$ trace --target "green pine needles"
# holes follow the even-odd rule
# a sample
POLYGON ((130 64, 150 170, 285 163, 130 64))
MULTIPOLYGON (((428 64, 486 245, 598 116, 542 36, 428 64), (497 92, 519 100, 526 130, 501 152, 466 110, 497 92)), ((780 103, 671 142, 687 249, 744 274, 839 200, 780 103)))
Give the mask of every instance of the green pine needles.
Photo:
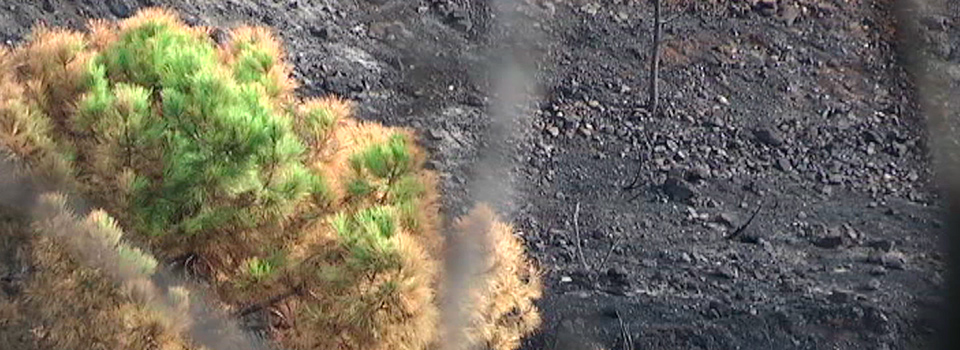
POLYGON ((350 158, 351 166, 358 174, 365 170, 375 177, 380 179, 384 179, 392 182, 398 180, 401 176, 409 174, 412 170, 413 162, 412 158, 405 140, 402 135, 394 134, 386 144, 372 146, 363 152, 350 158))
POLYGON ((349 261, 351 266, 363 271, 369 271, 376 272, 397 266, 395 245, 392 240, 398 229, 394 213, 390 207, 378 206, 364 209, 351 216, 341 213, 336 214, 331 221, 336 232, 351 255, 349 261))
POLYGON ((347 193, 354 198, 378 198, 378 204, 394 206, 401 224, 407 228, 416 229, 419 224, 417 217, 417 201, 425 192, 424 185, 414 172, 414 160, 406 140, 401 134, 394 134, 385 143, 372 145, 351 157, 350 162, 354 177, 347 185, 347 193))
POLYGON ((80 101, 77 115, 72 124, 74 131, 90 135, 106 147, 104 156, 113 161, 101 165, 103 169, 132 168, 135 174, 128 203, 139 231, 155 234, 172 232, 194 234, 230 225, 249 227, 288 215, 299 200, 316 193, 320 199, 327 190, 320 176, 307 170, 301 160, 306 148, 292 128, 292 117, 273 102, 282 90, 280 84, 270 79, 268 73, 275 62, 266 50, 258 50, 255 42, 242 42, 232 65, 221 61, 213 44, 192 33, 159 21, 145 23, 126 31, 91 61, 87 83, 88 92, 80 101))

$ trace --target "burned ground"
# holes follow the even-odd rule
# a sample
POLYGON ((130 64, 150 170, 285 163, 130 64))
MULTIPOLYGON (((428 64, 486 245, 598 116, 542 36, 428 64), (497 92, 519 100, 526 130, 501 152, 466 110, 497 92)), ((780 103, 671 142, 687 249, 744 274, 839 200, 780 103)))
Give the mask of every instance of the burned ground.
MULTIPOLYGON (((416 129, 432 155, 429 165, 442 173, 443 202, 449 218, 465 213, 477 199, 491 200, 511 220, 544 272, 543 332, 527 340, 526 348, 586 348, 590 344, 622 350, 627 333, 637 349, 887 349, 922 348, 929 345, 941 299, 943 260, 939 247, 944 214, 931 169, 926 124, 896 49, 897 25, 890 0, 666 1, 661 83, 663 114, 645 113, 653 8, 647 1, 611 0, 548 1, 384 0, 204 1, 200 0, 4 1, 0 9, 0 40, 16 45, 37 21, 82 28, 87 18, 123 18, 142 6, 165 5, 181 11, 190 23, 226 28, 245 22, 273 26, 284 40, 304 97, 334 93, 358 101, 358 117, 416 129), (507 66, 521 67, 533 88, 514 91, 497 88, 512 75, 507 66)), ((922 17, 923 41, 934 54, 957 63, 960 58, 960 8, 948 13, 922 17)), ((1 272, 12 277, 14 248, 4 246, 1 272)))

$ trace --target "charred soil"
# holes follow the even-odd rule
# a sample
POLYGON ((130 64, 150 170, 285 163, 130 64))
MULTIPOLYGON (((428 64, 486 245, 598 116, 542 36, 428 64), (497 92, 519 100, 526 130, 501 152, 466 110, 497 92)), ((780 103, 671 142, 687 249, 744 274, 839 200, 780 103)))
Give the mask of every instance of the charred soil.
MULTIPOLYGON (((898 60, 892 0, 666 1, 660 84, 662 114, 645 113, 654 7, 645 1, 295 0, 291 1, 5 0, 0 8, 0 40, 18 44, 37 21, 81 29, 89 18, 124 18, 143 6, 164 5, 180 11, 189 23, 226 28, 249 22, 273 27, 283 39, 303 96, 334 94, 357 101, 357 117, 416 129, 432 156, 427 165, 440 171, 446 217, 463 215, 476 200, 492 201, 511 221, 544 272, 543 330, 524 342, 527 349, 827 349, 915 349, 930 346, 941 301, 943 258, 939 246, 945 212, 933 181, 926 127, 909 78, 898 60), (513 76, 507 66, 522 67, 534 89, 513 91, 501 87, 513 76)), ((923 20, 924 41, 946 60, 960 61, 960 8, 923 20)), ((20 270, 13 245, 0 248, 4 287, 20 270)))

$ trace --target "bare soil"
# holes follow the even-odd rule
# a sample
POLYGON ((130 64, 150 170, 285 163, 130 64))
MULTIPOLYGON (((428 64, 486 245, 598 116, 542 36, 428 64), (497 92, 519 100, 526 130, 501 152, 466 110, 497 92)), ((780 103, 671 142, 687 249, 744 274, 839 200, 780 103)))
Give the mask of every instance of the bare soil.
MULTIPOLYGON (((653 6, 647 1, 615 0, 528 1, 452 0, 130 1, 3 0, 0 9, 0 40, 16 45, 37 21, 81 29, 88 18, 122 18, 143 6, 164 5, 179 9, 189 23, 220 27, 249 23, 272 26, 283 37, 304 97, 334 93, 358 101, 358 117, 417 129, 432 155, 430 165, 441 172, 446 213, 452 217, 466 212, 476 200, 491 201, 512 220, 546 275, 546 296, 539 304, 546 320, 541 333, 527 339, 526 349, 752 349, 914 349, 930 347, 942 298, 944 259, 939 249, 945 210, 933 182, 925 122, 917 107, 915 92, 896 51, 897 27, 889 0, 666 0, 661 82, 661 115, 646 113, 653 6), (536 88, 511 91, 503 82, 536 88)), ((953 5, 950 13, 924 16, 922 41, 938 56, 960 64, 960 9, 953 5)), ((12 247, 5 247, 0 272, 13 273, 12 247)))

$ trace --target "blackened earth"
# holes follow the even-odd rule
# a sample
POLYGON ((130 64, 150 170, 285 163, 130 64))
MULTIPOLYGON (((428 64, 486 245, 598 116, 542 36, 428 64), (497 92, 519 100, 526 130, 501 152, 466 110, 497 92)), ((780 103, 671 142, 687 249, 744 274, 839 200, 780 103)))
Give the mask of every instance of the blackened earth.
MULTIPOLYGON (((525 349, 915 349, 930 346, 942 300, 944 258, 939 248, 945 211, 933 182, 926 124, 918 108, 910 78, 899 62, 896 43, 897 24, 889 0, 666 0, 661 81, 661 113, 652 116, 646 109, 654 7, 647 1, 615 0, 548 1, 443 0, 131 1, 5 0, 0 7, 0 40, 15 46, 37 21, 81 29, 88 18, 125 18, 144 6, 163 5, 178 9, 189 23, 226 28, 246 23, 270 25, 283 37, 303 96, 336 94, 358 101, 357 117, 416 129, 432 154, 429 165, 442 173, 443 200, 448 218, 464 213, 477 200, 491 201, 512 221, 545 274, 546 297, 539 303, 545 322, 541 332, 525 341, 525 349), (535 86, 512 91, 501 82, 535 86)), ((960 64, 960 8, 954 4, 947 13, 924 15, 920 40, 938 57, 960 64)), ((3 272, 13 271, 12 247, 3 247, 3 272)))

